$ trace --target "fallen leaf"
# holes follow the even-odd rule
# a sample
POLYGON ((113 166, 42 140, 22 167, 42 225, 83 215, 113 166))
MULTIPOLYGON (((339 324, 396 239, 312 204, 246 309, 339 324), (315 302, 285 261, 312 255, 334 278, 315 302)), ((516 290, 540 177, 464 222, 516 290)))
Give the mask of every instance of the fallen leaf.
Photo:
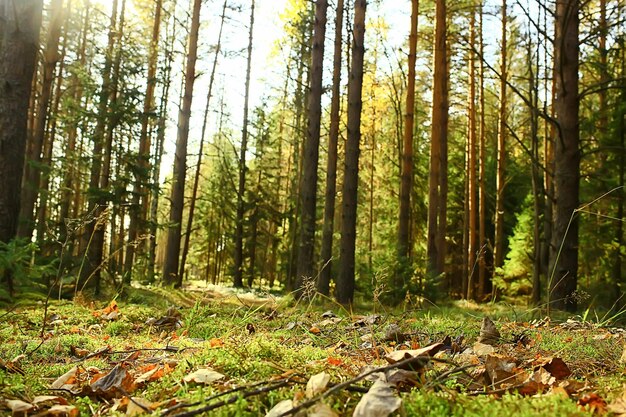
POLYGON ((500 334, 495 325, 493 321, 488 317, 484 317, 482 321, 478 342, 484 344, 493 345, 497 343, 500 338, 500 334))
POLYGON ((90 389, 94 394, 108 398, 114 398, 122 395, 123 394, 133 392, 136 386, 133 378, 122 365, 118 364, 105 375, 99 378, 90 384, 90 389))
POLYGON ((266 417, 278 417, 291 410, 294 406, 293 401, 289 399, 281 401, 274 406, 266 415, 266 417))
POLYGON ((607 410, 617 415, 617 417, 626 417, 626 388, 620 397, 616 398, 612 403, 608 405, 607 410))
POLYGON ((127 405, 126 410, 126 416, 132 416, 146 414, 146 410, 152 410, 153 403, 145 399, 137 397, 133 397, 127 405))
POLYGON ((6 403, 8 407, 14 415, 25 414, 35 409, 35 405, 19 400, 7 400, 6 403))
POLYGON ((386 417, 401 407, 402 400, 395 395, 393 388, 391 384, 379 378, 370 388, 368 392, 361 399, 354 410, 353 417, 386 417))
POLYGON ((67 405, 68 403, 66 399, 58 396, 43 395, 41 396, 35 396, 32 402, 34 405, 39 405, 45 403, 50 403, 63 405, 67 405))
POLYGON ((221 339, 217 338, 212 338, 209 342, 210 347, 213 348, 218 347, 222 347, 224 346, 224 342, 221 339))
POLYGON ((475 354, 479 357, 484 357, 489 355, 495 353, 495 349, 493 346, 479 342, 476 342, 472 348, 475 354))
POLYGON ((332 357, 328 357, 327 360, 327 362, 331 365, 336 366, 340 366, 344 363, 343 362, 341 359, 332 357))
POLYGON ((583 396, 578 400, 577 404, 581 407, 590 411, 593 413, 601 414, 607 411, 607 404, 605 400, 596 393, 591 393, 583 396))
MULTIPOLYGON (((420 349, 412 350, 399 350, 388 353, 384 358, 391 364, 393 364, 407 359, 420 357, 427 356, 433 356, 443 347, 443 343, 436 343, 420 349)), ((403 369, 415 370, 413 368, 415 366, 408 366, 403 369)), ((419 369, 422 366, 418 366, 419 369)))
POLYGON ((321 330, 318 327, 314 326, 309 329, 310 334, 311 333, 317 335, 321 334, 321 330))
POLYGON ((72 389, 76 379, 75 377, 78 371, 78 367, 76 366, 62 375, 56 380, 52 383, 51 388, 54 389, 72 389))
POLYGON ((39 416, 65 417, 78 417, 80 414, 79 410, 77 407, 70 405, 54 405, 43 414, 39 414, 39 416))
POLYGON ((338 417, 338 415, 331 407, 324 403, 319 402, 307 412, 307 417, 338 417))
POLYGON ((154 381, 160 378, 165 374, 163 366, 150 365, 152 369, 147 370, 143 372, 136 378, 135 382, 137 385, 145 383, 154 381))
POLYGON ((307 383, 306 388, 306 397, 310 399, 324 391, 325 391, 330 381, 330 376, 324 372, 320 373, 315 375, 311 377, 307 383))
POLYGON ((545 358, 539 361, 536 365, 544 368, 553 376, 558 380, 562 380, 566 378, 571 375, 571 371, 565 363, 561 358, 545 358))
POLYGON ((184 382, 190 383, 205 384, 210 384, 223 378, 226 376, 209 368, 201 368, 189 374, 183 378, 184 382))

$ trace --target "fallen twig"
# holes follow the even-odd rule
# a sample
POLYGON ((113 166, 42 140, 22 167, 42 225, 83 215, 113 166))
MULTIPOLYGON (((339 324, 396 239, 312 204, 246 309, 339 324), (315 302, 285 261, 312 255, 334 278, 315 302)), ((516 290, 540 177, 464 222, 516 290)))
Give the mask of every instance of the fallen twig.
POLYGON ((192 417, 221 407, 225 405, 232 404, 241 398, 246 398, 275 390, 289 385, 295 382, 292 377, 276 380, 273 384, 255 390, 244 392, 240 395, 233 395, 225 400, 196 409, 172 415, 172 417, 192 417))

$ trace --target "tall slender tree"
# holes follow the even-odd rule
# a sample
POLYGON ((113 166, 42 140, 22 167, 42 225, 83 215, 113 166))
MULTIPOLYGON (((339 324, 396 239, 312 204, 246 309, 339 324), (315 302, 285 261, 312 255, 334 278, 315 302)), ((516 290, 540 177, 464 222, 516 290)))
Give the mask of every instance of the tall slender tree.
POLYGON ((344 5, 344 0, 337 0, 335 23, 333 66, 332 93, 330 115, 330 124, 328 138, 324 217, 320 255, 321 261, 317 290, 324 295, 329 295, 329 290, 332 266, 332 253, 336 195, 337 161, 337 154, 340 125, 341 79, 342 47, 342 40, 344 5))
POLYGON ((300 224, 300 235, 298 253, 298 260, 296 288, 303 289, 305 279, 314 279, 314 263, 315 233, 316 226, 317 190, 319 151, 321 117, 322 105, 321 107, 324 49, 328 4, 327 0, 317 0, 315 7, 315 21, 313 31, 311 82, 309 96, 307 134, 303 154, 303 180, 299 197, 301 201, 300 224))
POLYGON ((355 283, 356 219, 357 209, 358 175, 361 132, 360 128, 361 120, 364 53, 365 23, 367 0, 354 0, 354 18, 352 48, 352 56, 348 86, 348 105, 347 138, 345 154, 341 232, 339 270, 336 286, 336 300, 344 305, 353 302, 355 283))
POLYGON ((429 181, 428 216, 427 247, 427 270, 430 276, 438 276, 444 272, 444 266, 442 261, 445 257, 445 207, 447 203, 447 163, 443 163, 447 160, 448 95, 447 43, 446 12, 446 0, 437 0, 435 14, 434 61, 433 106, 432 110, 429 181))
POLYGON ((243 120, 241 144, 239 162, 239 178, 237 196, 236 219, 235 241, 233 285, 236 287, 243 287, 243 268, 244 262, 243 243, 244 235, 245 203, 244 198, 246 183, 246 156, 248 145, 248 130, 249 98, 251 70, 253 42, 253 37, 255 10, 255 0, 252 0, 251 5, 248 42, 246 76, 245 84, 244 103, 243 120))
POLYGON ((554 103, 557 128, 557 133, 554 152, 554 187, 553 228, 550 257, 550 302, 552 307, 572 311, 576 311, 577 303, 575 295, 578 277, 578 217, 575 213, 579 203, 579 192, 580 170, 578 69, 579 69, 579 15, 580 4, 579 0, 556 0, 554 55, 554 77, 556 94, 554 103))
POLYGON ((196 202, 200 180, 200 176, 206 135, 211 101, 215 77, 219 55, 221 54, 221 46, 224 24, 226 17, 227 0, 225 0, 223 4, 217 43, 210 76, 209 83, 204 111, 197 164, 194 177, 188 217, 185 232, 179 275, 184 277, 185 266, 188 253, 194 217, 196 202))
POLYGON ((478 246, 477 241, 478 236, 476 224, 478 212, 477 201, 477 185, 476 166, 477 118, 476 95, 476 59, 475 55, 476 39, 476 11, 474 6, 471 11, 470 20, 469 77, 468 112, 468 154, 467 158, 468 162, 468 196, 467 231, 468 235, 467 260, 467 293, 465 294, 469 298, 473 298, 474 294, 474 286, 477 281, 478 285, 478 297, 482 297, 485 291, 484 286, 484 281, 476 280, 476 258, 478 246))
POLYGON ((126 284, 130 283, 136 249, 141 246, 134 244, 138 236, 145 230, 148 208, 149 195, 146 184, 149 180, 150 164, 151 137, 149 133, 150 123, 154 120, 155 106, 154 98, 157 81, 157 62, 159 54, 159 40, 162 17, 163 0, 156 0, 154 4, 154 16, 151 39, 149 50, 147 80, 146 90, 141 121, 141 128, 139 140, 139 148, 138 161, 139 169, 136 174, 132 197, 132 204, 130 210, 130 219, 128 231, 128 244, 126 248, 124 272, 124 280, 126 284))
POLYGON ((19 237, 31 238, 35 224, 34 210, 39 190, 43 159, 42 154, 46 132, 46 127, 49 116, 49 110, 57 63, 59 59, 59 43, 63 21, 63 0, 52 0, 50 7, 51 16, 43 59, 41 91, 38 98, 34 124, 30 142, 24 173, 20 212, 20 223, 18 227, 18 233, 19 237))
POLYGON ((507 19, 507 0, 502 0, 502 7, 501 14, 502 24, 501 29, 500 62, 501 66, 500 75, 499 120, 498 128, 497 151, 496 189, 495 235, 494 240, 494 267, 502 267, 504 260, 505 239, 504 230, 504 208, 506 179, 506 166, 507 108, 507 19))
POLYGON ((184 203, 184 194, 186 175, 187 145, 189 132, 193 94, 193 89, 196 77, 196 67, 200 19, 202 0, 192 0, 192 17, 188 41, 188 50, 185 68, 184 93, 178 116, 177 138, 173 172, 173 180, 171 192, 170 226, 168 230, 166 254, 164 266, 164 284, 178 287, 182 286, 183 277, 179 275, 179 269, 181 237, 184 203))
POLYGON ((410 240, 411 220, 411 194, 413 182, 413 152, 414 130, 415 100, 415 87, 417 48, 417 37, 419 4, 419 0, 411 0, 411 19, 409 39, 408 73, 407 82, 407 91, 402 149, 401 180, 399 197, 400 203, 398 230, 398 255, 399 267, 396 288, 403 288, 405 284, 406 274, 411 261, 411 244, 410 240))

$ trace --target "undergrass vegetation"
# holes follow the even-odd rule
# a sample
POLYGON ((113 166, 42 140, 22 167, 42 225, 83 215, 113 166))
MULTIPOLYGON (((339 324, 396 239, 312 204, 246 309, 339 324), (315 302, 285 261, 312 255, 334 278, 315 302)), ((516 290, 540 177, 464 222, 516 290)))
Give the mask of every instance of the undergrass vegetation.
MULTIPOLYGON (((439 346, 431 364, 421 364, 412 377, 393 390, 403 403, 393 415, 424 416, 464 416, 515 415, 520 417, 550 415, 581 416, 607 410, 607 405, 622 396, 625 367, 621 359, 626 332, 617 327, 603 327, 583 320, 555 321, 520 316, 519 311, 504 305, 474 307, 469 305, 403 309, 374 314, 364 310, 350 312, 322 299, 309 303, 277 298, 270 294, 250 295, 234 291, 226 294, 207 291, 187 293, 162 289, 129 289, 125 299, 104 304, 85 300, 51 302, 47 321, 43 327, 43 303, 19 304, 0 313, 0 392, 2 413, 10 413, 9 399, 31 404, 41 394, 56 397, 55 404, 65 404, 83 415, 193 415, 194 410, 212 407, 209 416, 262 416, 283 400, 292 400, 294 406, 307 402, 306 383, 315 375, 325 372, 329 378, 326 390, 346 381, 355 381, 319 399, 338 415, 350 415, 372 383, 356 379, 365 367, 385 367, 393 363, 386 357, 394 351, 439 346), (540 387, 529 394, 527 384, 509 384, 484 375, 492 371, 487 363, 494 359, 513 362, 520 373, 533 374, 543 361, 560 357, 571 372, 565 377, 542 380, 540 387), (493 318, 500 333, 499 340, 488 355, 478 353, 476 342, 481 335, 481 320, 488 315, 493 318), (95 381, 117 371, 128 373, 129 383, 114 384, 99 391, 93 389, 95 381), (191 373, 205 368, 223 376, 209 383, 187 380, 191 373), (60 383, 58 378, 77 369, 72 377, 60 383)), ((47 408, 40 404, 23 415, 33 415, 47 408)))

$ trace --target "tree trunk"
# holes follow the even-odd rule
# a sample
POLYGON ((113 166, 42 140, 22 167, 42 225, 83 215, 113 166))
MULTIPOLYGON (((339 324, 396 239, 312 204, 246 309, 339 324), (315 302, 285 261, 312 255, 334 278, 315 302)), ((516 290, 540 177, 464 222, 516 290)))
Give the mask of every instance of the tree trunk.
POLYGON ((352 60, 348 88, 348 107, 347 136, 345 155, 342 213, 339 272, 337 279, 336 294, 337 301, 342 304, 351 304, 354 298, 355 278, 356 221, 357 209, 357 197, 360 142, 361 135, 360 128, 361 121, 364 50, 365 19, 367 0, 354 0, 354 20, 352 50, 352 60))
POLYGON ((139 139, 138 170, 133 188, 132 203, 130 207, 130 221, 128 231, 128 242, 126 250, 123 281, 126 285, 130 284, 132 276, 132 269, 137 249, 141 247, 135 240, 145 231, 148 212, 149 193, 146 184, 150 179, 150 163, 151 137, 149 133, 149 126, 154 117, 155 109, 154 98, 157 81, 157 63, 159 52, 159 41, 163 0, 155 0, 154 18, 148 62, 147 83, 142 115, 141 120, 141 130, 139 139))
MULTIPOLYGON (((8 0, 0 0, 0 63, 0 242, 7 243, 16 236, 20 209, 20 194, 27 136, 28 110, 34 73, 36 65, 43 5, 42 0, 23 0, 19 2, 8 0)), ((13 279, 8 270, 3 278, 10 293, 13 293, 13 279)))
POLYGON ((199 148, 198 161, 196 167, 188 216, 181 260, 179 275, 184 277, 185 265, 189 249, 189 245, 192 229, 197 195, 199 184, 204 149, 204 145, 207 127, 211 99, 218 59, 221 52, 221 43, 224 23, 226 15, 227 0, 223 4, 220 25, 216 47, 209 83, 206 102, 203 117, 203 121, 199 148))
POLYGON ((59 43, 63 18, 63 0, 53 0, 50 6, 51 14, 50 25, 48 31, 46 47, 43 56, 43 67, 41 93, 37 102, 34 126, 24 171, 20 212, 20 222, 18 228, 18 236, 28 239, 32 238, 33 230, 35 225, 34 210, 39 190, 43 159, 42 154, 46 132, 46 127, 49 115, 48 109, 50 104, 57 63, 59 59, 59 43))
POLYGON ((171 207, 169 221, 171 225, 168 230, 166 254, 164 268, 164 285, 182 286, 183 277, 178 274, 184 202, 184 193, 186 174, 187 144, 188 140, 193 94, 193 88, 196 76, 195 68, 197 59, 197 52, 202 0, 193 0, 192 19, 189 35, 187 59, 185 69, 184 93, 178 117, 177 137, 173 173, 173 180, 171 192, 171 207))
POLYGON ((311 83, 309 97, 307 132, 307 138, 304 145, 303 158, 303 180, 299 198, 301 202, 300 223, 300 235, 298 251, 298 265, 296 275, 296 288, 299 292, 304 288, 305 280, 313 280, 315 272, 314 259, 317 189, 320 134, 322 85, 325 36, 328 4, 327 0, 316 0, 315 17, 312 51, 311 83))
POLYGON ((494 244, 494 264, 495 268, 502 267, 504 260, 505 237, 504 234, 504 209, 506 178, 506 133, 507 125, 506 121, 507 113, 507 0, 502 0, 502 26, 500 52, 501 65, 500 80, 499 121, 497 145, 496 193, 495 231, 494 244))
POLYGON ((447 167, 443 163, 447 155, 447 133, 448 111, 447 50, 446 33, 446 0, 436 0, 436 16, 434 46, 434 74, 432 120, 430 154, 428 220, 427 243, 427 273, 432 278, 440 275, 444 272, 441 260, 445 255, 445 249, 441 243, 445 243, 445 236, 439 236, 445 228, 445 220, 442 216, 446 203, 444 190, 447 186, 447 167))
POLYGON ((344 0, 337 0, 337 7, 335 21, 335 32, 334 47, 332 93, 330 116, 330 124, 328 142, 324 215, 324 221, 321 246, 321 267, 316 290, 325 295, 329 295, 329 290, 332 268, 332 254, 336 193, 337 165, 337 153, 340 125, 341 79, 342 37, 344 6, 344 0))
POLYGON ((245 211, 245 203, 244 199, 246 176, 246 155, 248 143, 248 125, 249 97, 252 55, 253 39, 254 20, 255 0, 252 0, 251 5, 247 54, 247 62, 245 88, 243 121, 241 145, 239 163, 239 180, 237 194, 236 223, 235 238, 234 268, 233 285, 236 287, 243 287, 243 247, 245 211))
POLYGON ((579 53, 578 33, 579 21, 579 0, 558 0, 556 4, 555 28, 554 75, 556 89, 555 112, 558 130, 555 146, 555 154, 553 228, 551 250, 550 303, 553 308, 575 311, 577 306, 575 294, 577 287, 578 247, 578 217, 575 213, 579 203, 580 157, 579 140, 579 106, 578 83, 579 53))
POLYGON ((476 294, 479 299, 485 295, 485 282, 477 278, 476 264, 478 245, 477 239, 478 237, 476 224, 478 212, 477 201, 476 153, 477 131, 476 115, 477 111, 476 104, 476 58, 474 53, 476 44, 476 9, 471 10, 470 25, 469 73, 468 122, 468 209, 467 230, 468 236, 467 259, 467 294, 469 299, 476 294), (478 289, 477 294, 474 293, 474 286, 477 281, 478 289))
POLYGON ((401 171, 400 176, 401 180, 399 197, 400 201, 398 232, 398 268, 395 286, 397 290, 405 287, 407 278, 410 278, 411 252, 410 232, 411 228, 411 194, 413 182, 413 154, 415 99, 415 88, 417 44, 417 37, 419 4, 419 0, 411 0, 411 19, 409 41, 408 70, 406 105, 404 119, 405 119, 403 137, 401 165, 401 171))
MULTIPOLYGON (((484 281, 483 288, 487 289, 489 284, 486 268, 485 256, 487 251, 486 230, 486 128, 485 105, 484 72, 485 67, 483 59, 481 57, 480 62, 479 88, 480 100, 480 126, 479 149, 479 183, 478 222, 479 231, 478 244, 480 245, 478 257, 478 276, 479 284, 484 281)), ((480 15, 479 15, 480 57, 484 56, 483 16, 483 5, 481 0, 480 15)))

